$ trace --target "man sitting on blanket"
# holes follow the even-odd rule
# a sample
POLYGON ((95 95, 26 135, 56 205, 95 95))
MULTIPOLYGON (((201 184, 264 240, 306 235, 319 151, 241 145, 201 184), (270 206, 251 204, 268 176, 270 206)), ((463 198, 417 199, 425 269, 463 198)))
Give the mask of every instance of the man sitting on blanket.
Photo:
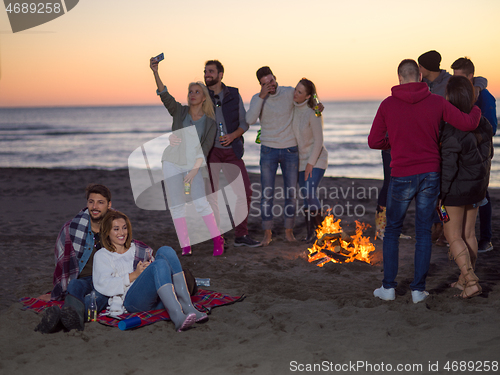
MULTIPOLYGON (((111 193, 105 185, 93 184, 88 186, 86 190, 87 206, 63 226, 56 241, 55 252, 55 269, 53 279, 54 287, 50 296, 51 300, 64 300, 64 307, 51 306, 45 310, 41 321, 35 329, 43 333, 52 333, 61 328, 61 322, 66 330, 79 329, 84 330, 85 312, 90 302, 90 293, 94 290, 92 278, 93 261, 94 253, 102 247, 99 236, 100 222, 111 207, 111 193)), ((101 295, 96 291, 98 312, 107 306, 108 297, 101 295)), ((141 242, 140 246, 145 246, 141 242)))

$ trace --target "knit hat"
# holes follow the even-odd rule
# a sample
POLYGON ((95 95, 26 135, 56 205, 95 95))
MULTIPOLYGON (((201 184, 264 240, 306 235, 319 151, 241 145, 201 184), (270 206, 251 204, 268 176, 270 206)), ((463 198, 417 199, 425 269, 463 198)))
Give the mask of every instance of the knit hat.
POLYGON ((440 72, 440 68, 441 56, 437 51, 433 50, 431 50, 421 55, 418 59, 418 63, 426 69, 430 71, 436 72, 440 72))

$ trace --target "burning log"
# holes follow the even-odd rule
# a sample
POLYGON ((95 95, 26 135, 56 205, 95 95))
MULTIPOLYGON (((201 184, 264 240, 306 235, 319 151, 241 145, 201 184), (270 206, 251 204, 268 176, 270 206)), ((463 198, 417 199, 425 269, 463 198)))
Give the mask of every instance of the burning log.
POLYGON ((341 253, 347 255, 347 256, 351 256, 354 249, 350 247, 348 248, 347 249, 342 247, 340 250, 341 253))
POLYGON ((342 232, 342 240, 348 243, 352 243, 353 239, 352 240, 351 236, 344 232, 342 232))
MULTIPOLYGON (((339 245, 335 245, 337 246, 334 246, 332 251, 337 254, 341 254, 349 256, 353 253, 351 252, 355 249, 353 247, 349 247, 345 248, 339 245)), ((325 251, 323 250, 322 250, 323 252, 325 251)))
POLYGON ((340 253, 336 253, 332 251, 326 250, 322 250, 322 252, 326 253, 328 256, 329 257, 336 260, 341 263, 346 261, 348 258, 348 256, 346 256, 340 253))
POLYGON ((336 263, 342 263, 346 261, 349 257, 344 255, 340 253, 335 253, 335 252, 328 249, 320 249, 309 254, 309 262, 318 261, 319 261, 319 264, 324 264, 328 262, 333 260, 335 264, 336 263))
POLYGON ((340 241, 341 240, 350 243, 352 242, 352 238, 347 233, 343 232, 338 232, 340 233, 327 233, 325 234, 320 238, 316 242, 318 246, 324 246, 326 240, 327 241, 332 241, 332 243, 336 241, 340 241))
POLYGON ((337 240, 340 238, 342 238, 342 233, 326 233, 320 238, 316 241, 316 244, 321 247, 322 246, 324 246, 326 240, 327 241, 332 241, 337 240))

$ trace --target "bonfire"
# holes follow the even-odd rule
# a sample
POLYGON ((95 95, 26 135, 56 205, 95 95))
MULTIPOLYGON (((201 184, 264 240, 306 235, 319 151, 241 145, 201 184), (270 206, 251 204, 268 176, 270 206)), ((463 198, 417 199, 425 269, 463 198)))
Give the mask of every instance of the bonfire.
POLYGON ((346 263, 358 261, 370 263, 370 253, 375 250, 375 246, 370 242, 369 237, 363 236, 363 233, 370 225, 356 221, 356 234, 351 236, 344 232, 340 225, 341 219, 335 220, 334 216, 330 214, 324 220, 316 231, 317 239, 312 247, 308 249, 309 252, 308 257, 309 262, 313 262, 318 261, 317 266, 322 267, 328 262, 339 263, 346 263))

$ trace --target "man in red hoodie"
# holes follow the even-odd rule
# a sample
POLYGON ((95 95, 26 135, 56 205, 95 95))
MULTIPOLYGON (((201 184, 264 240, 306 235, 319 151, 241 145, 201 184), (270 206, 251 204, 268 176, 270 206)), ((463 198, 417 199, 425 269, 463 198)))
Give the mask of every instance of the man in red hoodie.
POLYGON ((432 245, 431 238, 431 229, 433 216, 440 190, 440 178, 439 127, 442 120, 464 131, 474 130, 478 125, 481 113, 478 107, 474 107, 470 114, 463 113, 440 96, 430 93, 426 83, 421 82, 421 75, 418 64, 413 60, 408 59, 402 61, 398 67, 399 85, 392 87, 392 94, 382 102, 374 119, 368 139, 369 147, 375 149, 391 149, 392 160, 391 165, 392 170, 387 200, 387 223, 383 245, 383 257, 384 277, 382 287, 375 290, 373 295, 384 300, 395 300, 396 277, 398 270, 399 238, 406 213, 413 197, 416 203, 415 226, 416 234, 414 280, 410 285, 413 303, 417 303, 424 300, 429 295, 425 288, 425 282, 430 263, 432 245))

